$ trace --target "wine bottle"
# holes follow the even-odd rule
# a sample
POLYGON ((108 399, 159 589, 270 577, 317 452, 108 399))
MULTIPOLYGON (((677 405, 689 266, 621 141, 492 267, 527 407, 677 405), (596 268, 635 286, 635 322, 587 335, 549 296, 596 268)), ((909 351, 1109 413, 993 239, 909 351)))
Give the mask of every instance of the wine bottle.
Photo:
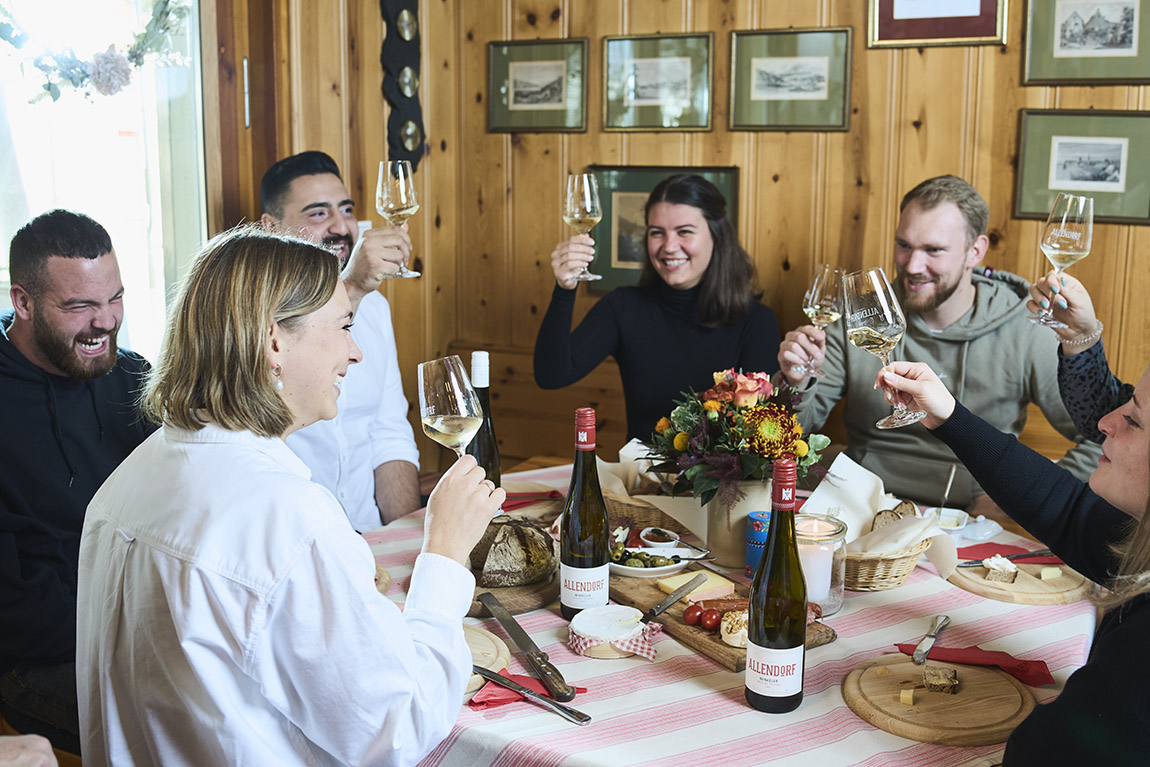
POLYGON ((772 509, 764 550, 749 593, 748 638, 745 680, 745 698, 753 708, 770 713, 784 713, 796 709, 802 701, 807 607, 806 586, 798 555, 794 521, 796 474, 796 463, 792 458, 775 460, 773 467, 772 509))
POLYGON ((482 422, 479 429, 466 449, 466 453, 475 457, 477 462, 486 472, 486 478, 492 481, 496 487, 500 486, 501 479, 500 460, 491 412, 489 381, 489 356, 487 351, 474 351, 471 356, 471 382, 480 402, 483 413, 482 422))
POLYGON ((560 606, 563 617, 569 620, 583 609, 607 604, 609 580, 609 531, 608 516, 598 478, 595 453, 596 441, 595 411, 591 408, 578 408, 575 417, 576 450, 570 486, 563 513, 560 537, 560 606))

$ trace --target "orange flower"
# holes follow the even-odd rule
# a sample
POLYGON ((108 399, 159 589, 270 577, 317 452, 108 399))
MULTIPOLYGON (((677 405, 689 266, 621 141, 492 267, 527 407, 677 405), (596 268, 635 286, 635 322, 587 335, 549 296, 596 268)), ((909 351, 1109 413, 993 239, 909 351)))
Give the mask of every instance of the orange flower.
POLYGON ((661 434, 665 432, 671 425, 669 418, 665 417, 660 418, 655 427, 656 433, 661 434))
POLYGON ((716 400, 712 399, 710 400, 706 400, 703 404, 704 411, 709 412, 718 412, 722 407, 722 403, 716 400))

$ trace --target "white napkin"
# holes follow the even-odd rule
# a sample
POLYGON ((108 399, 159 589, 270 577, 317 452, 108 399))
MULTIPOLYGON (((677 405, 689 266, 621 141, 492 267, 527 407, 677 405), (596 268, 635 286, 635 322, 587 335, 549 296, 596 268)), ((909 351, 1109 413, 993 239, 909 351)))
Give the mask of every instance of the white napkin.
POLYGON ((942 579, 948 578, 954 571, 957 564, 956 545, 953 538, 939 525, 939 514, 937 509, 932 509, 923 517, 906 517, 855 539, 847 545, 847 551, 871 554, 878 554, 909 549, 927 538, 933 538, 933 542, 926 552, 926 556, 937 568, 942 579))
POLYGON ((899 500, 886 493, 881 478, 856 463, 844 453, 840 453, 803 506, 800 513, 824 514, 839 519, 848 525, 845 539, 848 543, 870 530, 875 513, 880 510, 893 508, 899 500))

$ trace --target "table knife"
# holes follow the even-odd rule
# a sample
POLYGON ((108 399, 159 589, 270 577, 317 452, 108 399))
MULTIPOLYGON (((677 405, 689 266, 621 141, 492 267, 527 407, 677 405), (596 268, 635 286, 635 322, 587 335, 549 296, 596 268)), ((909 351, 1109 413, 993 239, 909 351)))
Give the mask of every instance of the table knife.
MULTIPOLYGON (((1051 556, 1054 553, 1049 549, 1042 549, 1038 550, 1015 553, 1003 556, 1003 558, 1008 560, 1023 559, 1051 556)), ((974 559, 960 562, 956 567, 973 567, 982 566, 984 559, 974 559)))
POLYGON ((511 690, 518 692, 552 708, 563 717, 579 725, 584 725, 591 722, 591 716, 553 700, 498 673, 477 665, 473 665, 473 671, 486 679, 511 690))
POLYGON ((675 590, 666 598, 653 607, 641 618, 641 622, 647 623, 655 617, 668 609, 686 595, 690 593, 706 580, 706 574, 701 572, 685 584, 675 590))
POLYGON ((574 688, 567 684, 556 667, 550 663, 548 655, 540 650, 507 609, 501 604, 496 596, 490 592, 485 592, 478 595, 478 600, 485 605, 491 614, 508 633, 511 639, 524 654, 527 661, 537 676, 555 700, 562 701, 571 701, 576 695, 574 688))
POLYGON ((920 665, 924 664, 930 651, 935 643, 937 636, 941 631, 949 622, 949 617, 945 615, 937 615, 929 631, 919 643, 913 652, 912 659, 914 663, 920 665))

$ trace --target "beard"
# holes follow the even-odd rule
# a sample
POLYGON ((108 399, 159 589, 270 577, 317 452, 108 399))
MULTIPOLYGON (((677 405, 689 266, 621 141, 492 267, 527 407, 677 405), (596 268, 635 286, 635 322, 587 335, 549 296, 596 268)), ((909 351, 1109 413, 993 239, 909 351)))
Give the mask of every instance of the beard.
POLYGON ((961 282, 959 277, 948 283, 943 282, 942 277, 936 277, 934 281, 934 290, 928 295, 920 295, 916 293, 912 293, 906 289, 906 274, 899 272, 893 285, 894 292, 903 310, 908 313, 915 314, 922 314, 934 311, 951 297, 957 290, 961 282))
POLYGON ((117 362, 117 337, 119 324, 108 333, 108 349, 98 357, 80 357, 75 348, 75 343, 83 341, 88 341, 105 334, 81 334, 71 337, 67 337, 61 334, 44 319, 42 313, 34 313, 32 320, 32 340, 48 360, 68 377, 86 380, 98 378, 110 372, 117 362))
POLYGON ((340 264, 341 268, 346 265, 352 251, 354 243, 351 237, 347 235, 331 235, 323 238, 323 245, 328 248, 334 250, 340 245, 344 245, 346 249, 346 254, 340 256, 340 264))

